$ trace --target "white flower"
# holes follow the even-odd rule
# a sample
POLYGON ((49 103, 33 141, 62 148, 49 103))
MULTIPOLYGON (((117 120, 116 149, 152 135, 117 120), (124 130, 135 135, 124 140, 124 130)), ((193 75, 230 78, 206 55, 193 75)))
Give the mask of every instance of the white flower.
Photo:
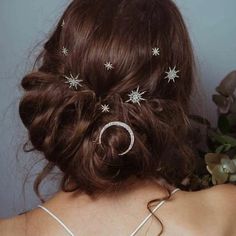
POLYGON ((105 104, 103 105, 101 105, 102 112, 109 112, 109 108, 110 110, 109 105, 105 104))
POLYGON ((164 72, 168 75, 164 78, 167 79, 168 79, 168 83, 171 81, 175 82, 175 79, 180 77, 176 74, 180 71, 178 70, 177 72, 176 69, 176 65, 172 70, 169 66, 169 71, 168 72, 164 72))
POLYGON ((160 55, 160 48, 152 48, 152 53, 155 57, 156 56, 160 55))
POLYGON ((139 86, 138 86, 136 91, 132 91, 128 96, 131 98, 125 102, 127 102, 131 101, 133 103, 138 103, 140 106, 140 101, 143 100, 147 100, 143 98, 142 97, 142 93, 143 95, 146 91, 140 93, 139 90, 139 86))
POLYGON ((68 83, 70 85, 69 88, 74 87, 77 89, 77 86, 83 86, 79 83, 83 81, 84 80, 78 80, 79 76, 79 73, 75 78, 70 72, 70 76, 62 76, 68 80, 64 83, 68 83))
POLYGON ((62 54, 65 56, 67 56, 69 51, 66 47, 63 47, 62 50, 62 54))
POLYGON ((114 68, 111 62, 106 62, 104 65, 107 70, 110 70, 114 68))

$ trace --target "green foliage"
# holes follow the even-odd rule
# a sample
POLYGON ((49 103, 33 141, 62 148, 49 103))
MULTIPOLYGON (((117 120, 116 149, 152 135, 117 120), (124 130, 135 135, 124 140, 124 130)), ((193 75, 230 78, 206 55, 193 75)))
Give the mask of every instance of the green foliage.
POLYGON ((205 170, 200 170, 193 176, 192 186, 200 185, 206 187, 213 185, 227 183, 231 183, 236 184, 236 98, 235 94, 236 88, 236 71, 233 71, 223 79, 219 86, 215 90, 219 93, 212 96, 213 101, 216 105, 218 110, 218 118, 217 127, 211 127, 210 122, 206 119, 199 116, 191 116, 190 118, 199 124, 204 125, 206 128, 207 137, 206 138, 206 145, 207 147, 205 151, 199 150, 200 156, 202 156, 204 160, 205 166, 205 170))

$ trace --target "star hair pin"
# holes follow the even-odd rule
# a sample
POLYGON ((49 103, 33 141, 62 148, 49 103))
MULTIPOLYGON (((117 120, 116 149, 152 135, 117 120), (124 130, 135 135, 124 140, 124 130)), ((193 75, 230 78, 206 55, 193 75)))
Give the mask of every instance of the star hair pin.
POLYGON ((62 48, 62 53, 64 56, 68 56, 69 50, 65 47, 62 48))
POLYGON ((140 106, 140 101, 143 100, 147 100, 143 98, 142 99, 142 95, 147 91, 144 91, 140 93, 139 90, 139 85, 136 90, 137 91, 132 90, 134 91, 131 91, 131 93, 127 95, 130 97, 126 102, 130 102, 131 101, 133 103, 138 103, 140 106))
POLYGON ((107 70, 111 70, 114 69, 114 68, 111 62, 106 62, 104 65, 107 70))
POLYGON ((175 82, 175 79, 180 77, 176 74, 180 71, 178 70, 176 70, 176 65, 172 70, 169 66, 169 71, 168 72, 164 72, 168 75, 164 78, 167 79, 168 79, 168 83, 171 81, 175 82))
POLYGON ((108 104, 103 104, 105 105, 101 105, 102 112, 110 112, 110 108, 108 104))
POLYGON ((78 77, 79 79, 79 74, 74 77, 71 72, 70 75, 71 76, 69 76, 64 75, 63 77, 68 80, 64 83, 68 83, 70 85, 69 88, 74 87, 75 87, 76 91, 78 87, 76 86, 81 86, 81 87, 83 86, 79 83, 83 81, 84 80, 79 80, 78 77))
POLYGON ((154 47, 156 48, 152 48, 152 52, 153 56, 159 56, 160 54, 160 48, 154 47))

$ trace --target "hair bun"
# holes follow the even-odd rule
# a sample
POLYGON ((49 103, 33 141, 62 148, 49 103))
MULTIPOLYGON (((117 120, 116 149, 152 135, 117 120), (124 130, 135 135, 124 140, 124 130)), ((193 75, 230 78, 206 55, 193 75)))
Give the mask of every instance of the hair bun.
POLYGON ((188 117, 188 109, 194 77, 194 62, 190 39, 180 12, 172 1, 113 1, 112 5, 108 0, 100 0, 99 5, 91 4, 87 1, 72 1, 66 10, 58 25, 46 43, 40 58, 38 71, 25 76, 22 81, 22 86, 25 90, 19 109, 21 118, 29 132, 29 138, 34 148, 43 153, 49 164, 42 173, 43 178, 53 166, 58 166, 63 173, 62 190, 68 190, 67 182, 71 178, 76 184, 77 188, 88 193, 94 193, 123 185, 131 176, 152 177, 162 177, 171 183, 178 184, 193 170, 195 157, 187 135, 189 130, 188 117), (102 135, 102 145, 98 145, 99 133, 106 124, 113 121, 124 122, 129 125, 134 133, 135 139, 132 149, 123 156, 118 155, 129 147, 130 137, 125 129, 118 127, 111 127, 102 135), (131 102, 125 102, 128 98, 128 92, 137 92, 140 85, 140 91, 131 102), (76 84, 81 77, 83 81, 83 88, 78 85, 78 89, 71 84, 65 83, 72 79, 76 84), (144 93, 145 101, 137 105, 136 100, 144 93), (109 105, 109 112, 101 111, 101 105, 109 105))

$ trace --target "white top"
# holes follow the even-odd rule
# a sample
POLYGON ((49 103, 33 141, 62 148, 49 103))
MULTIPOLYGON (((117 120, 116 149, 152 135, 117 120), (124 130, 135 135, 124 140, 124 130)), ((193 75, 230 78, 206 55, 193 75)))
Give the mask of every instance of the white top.
MULTIPOLYGON (((74 236, 75 236, 75 234, 71 232, 71 231, 61 220, 45 207, 41 205, 38 205, 38 207, 42 209, 46 212, 52 217, 66 230, 69 235, 74 236)), ((128 236, 134 236, 147 221, 152 215, 152 214, 153 213, 158 209, 164 204, 166 200, 163 200, 153 209, 152 213, 151 213, 143 220, 133 232, 128 236)), ((171 193, 171 195, 178 191, 179 190, 180 190, 179 188, 175 188, 171 193)))

